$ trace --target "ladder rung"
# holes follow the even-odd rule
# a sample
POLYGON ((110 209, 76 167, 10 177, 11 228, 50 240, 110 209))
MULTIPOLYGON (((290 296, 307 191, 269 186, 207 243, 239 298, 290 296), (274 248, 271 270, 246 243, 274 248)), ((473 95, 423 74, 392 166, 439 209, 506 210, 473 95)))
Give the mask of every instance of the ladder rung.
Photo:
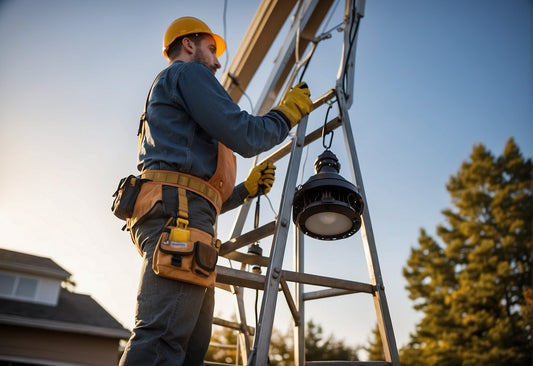
MULTIPOLYGON (((305 146, 321 138, 323 133, 328 133, 333 130, 337 129, 341 124, 341 119, 338 117, 336 117, 330 121, 326 124, 326 128, 324 132, 322 127, 318 128, 307 135, 304 140, 304 146, 305 146)), ((282 158, 290 153, 293 141, 292 138, 291 140, 263 159, 256 165, 258 165, 264 162, 270 162, 274 163, 278 161, 282 158)))
POLYGON ((254 254, 248 254, 236 251, 234 251, 224 255, 225 258, 237 261, 245 264, 252 265, 259 265, 263 267, 267 267, 271 261, 269 257, 262 256, 254 254))
POLYGON ((350 294, 354 293, 354 291, 342 289, 335 289, 331 288, 329 289, 316 291, 304 293, 303 298, 304 301, 319 299, 350 294))
POLYGON ((315 365, 322 366, 378 366, 389 366, 393 363, 384 361, 311 361, 304 364, 307 366, 311 366, 315 365))
POLYGON ((233 289, 231 285, 217 282, 216 285, 216 287, 226 291, 229 292, 233 292, 233 289))
MULTIPOLYGON (((243 331, 241 323, 233 322, 216 317, 214 317, 213 320, 213 324, 240 331, 243 331)), ((253 335, 254 335, 255 331, 256 330, 252 327, 248 326, 247 329, 248 334, 253 335)))
POLYGON ((284 270, 282 273, 282 277, 288 281, 334 288, 348 290, 355 292, 363 292, 372 294, 375 292, 374 287, 370 284, 347 280, 315 275, 284 270))
MULTIPOLYGON (((283 270, 281 275, 283 279, 290 282, 294 282, 320 286, 346 290, 353 292, 361 292, 374 294, 374 287, 370 284, 347 280, 309 274, 283 270)), ((258 274, 226 267, 222 266, 217 266, 217 283, 228 284, 262 290, 264 288, 265 276, 258 274)))
POLYGON ((265 276, 258 274, 229 268, 221 266, 217 266, 217 283, 221 283, 230 284, 237 286, 263 290, 264 288, 265 276))
POLYGON ((275 221, 272 221, 258 228, 241 235, 235 238, 233 238, 222 244, 219 253, 222 257, 229 253, 249 244, 256 242, 270 235, 274 234, 275 226, 275 221))

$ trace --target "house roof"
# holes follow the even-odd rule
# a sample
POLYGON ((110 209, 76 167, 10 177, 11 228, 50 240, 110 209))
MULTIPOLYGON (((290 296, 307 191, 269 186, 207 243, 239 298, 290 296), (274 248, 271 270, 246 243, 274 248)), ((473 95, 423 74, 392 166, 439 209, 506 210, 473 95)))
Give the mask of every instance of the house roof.
POLYGON ((0 248, 0 270, 6 270, 20 272, 64 280, 70 277, 72 275, 49 258, 32 255, 0 248))
MULTIPOLYGON (((58 303, 54 306, 4 298, 0 298, 0 324, 37 328, 76 333, 81 333, 120 339, 129 337, 130 331, 126 329, 111 315, 89 295, 79 294, 60 288, 58 303)), ((72 275, 49 258, 41 257, 29 254, 7 250, 0 248, 0 270, 5 270, 36 275, 43 277, 65 280, 72 275)))
POLYGON ((94 335, 121 339, 129 337, 130 332, 126 329, 112 316, 89 295, 77 294, 62 288, 60 292, 58 306, 50 306, 13 300, 3 299, 0 300, 0 324, 5 324, 45 329, 68 332, 89 334, 94 335))

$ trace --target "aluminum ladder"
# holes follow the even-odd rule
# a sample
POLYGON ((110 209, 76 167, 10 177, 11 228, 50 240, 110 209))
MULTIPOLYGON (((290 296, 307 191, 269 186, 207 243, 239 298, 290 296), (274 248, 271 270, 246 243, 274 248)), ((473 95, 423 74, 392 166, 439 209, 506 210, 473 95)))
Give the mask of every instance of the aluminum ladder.
MULTIPOLYGON (((241 206, 235 221, 230 239, 223 243, 220 249, 220 256, 242 263, 240 269, 217 266, 217 287, 230 291, 235 295, 237 307, 237 322, 231 322, 216 318, 213 323, 238 330, 241 357, 251 366, 267 366, 270 340, 272 333, 278 295, 280 291, 284 294, 295 324, 295 364, 299 366, 316 364, 304 360, 304 339, 305 301, 355 293, 366 293, 372 295, 386 360, 381 362, 341 361, 320 361, 319 365, 400 365, 399 358, 376 249, 372 226, 348 112, 353 100, 355 54, 358 25, 364 14, 364 1, 346 0, 343 50, 335 87, 313 102, 313 111, 326 103, 337 102, 339 115, 326 123, 324 127, 306 134, 308 116, 304 117, 298 125, 295 136, 285 144, 256 164, 266 161, 274 163, 288 155, 289 159, 277 219, 245 233, 243 229, 250 209, 250 201, 241 206), (295 256, 294 271, 283 270, 283 262, 291 221, 291 210, 303 148, 339 127, 342 129, 352 176, 365 203, 362 219, 361 233, 370 279, 369 284, 360 282, 305 273, 303 260, 304 248, 304 235, 295 228, 295 256), (243 292, 245 288, 263 291, 261 308, 256 329, 247 325, 243 292), (245 253, 238 250, 272 235, 272 242, 269 256, 245 253), (246 264, 266 267, 266 275, 245 271, 246 264), (304 293, 304 285, 322 286, 324 290, 304 293), (295 283, 294 298, 287 282, 295 283)), ((256 113, 269 108, 273 92, 281 80, 297 44, 295 40, 300 31, 313 17, 320 5, 318 0, 302 1, 297 13, 297 18, 290 30, 259 101, 259 107, 256 113)), ((291 86, 298 71, 308 61, 316 46, 326 35, 321 35, 310 41, 311 49, 307 57, 293 67, 292 74, 286 83, 287 87, 291 86)))

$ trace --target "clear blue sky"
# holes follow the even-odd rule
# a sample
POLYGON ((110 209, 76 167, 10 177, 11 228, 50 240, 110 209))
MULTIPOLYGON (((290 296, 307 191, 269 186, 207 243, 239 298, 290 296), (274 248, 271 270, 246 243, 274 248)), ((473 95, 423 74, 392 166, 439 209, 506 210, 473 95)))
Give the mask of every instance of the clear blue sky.
MULTIPOLYGON (((173 19, 187 14, 204 19, 216 33, 227 37, 229 59, 233 57, 260 1, 228 0, 227 29, 224 35, 223 1, 135 1, 9 0, 0 2, 0 154, 3 171, 0 183, 0 247, 50 257, 74 274, 78 292, 89 293, 127 327, 132 327, 140 259, 120 221, 110 213, 111 196, 120 177, 136 172, 136 129, 149 84, 166 62, 161 53, 162 34, 173 19)), ((498 156, 508 138, 513 137, 526 157, 532 156, 532 6, 529 0, 367 1, 365 15, 360 26, 357 50, 355 100, 350 116, 390 308, 398 345, 405 344, 419 316, 412 309, 402 274, 411 246, 416 245, 420 227, 434 235, 436 225, 444 223, 440 211, 451 204, 444 185, 468 157, 474 144, 482 143, 498 156)), ((353 344, 366 342, 375 321, 372 300, 363 294, 307 303, 307 315, 323 326, 324 331, 353 344)), ((336 242, 307 241, 306 271, 365 282, 369 279, 358 233, 352 239, 336 242)), ((320 44, 305 77, 315 98, 334 86, 340 51, 340 33, 333 32, 333 38, 320 44)), ((275 52, 270 52, 247 92, 255 103, 272 63, 275 52)), ((333 150, 341 160, 341 174, 350 178, 341 131, 335 134, 333 150)), ((218 291, 216 314, 231 314, 234 308, 230 298, 218 291)), ((277 328, 285 332, 290 320, 283 298, 278 307, 277 328)), ((312 173, 312 163, 321 150, 321 143, 310 146, 303 179, 312 173)), ((236 210, 220 219, 220 238, 227 239, 236 210)), ((277 183, 269 197, 277 210, 283 173, 281 161, 277 183)), ((239 159, 239 179, 243 179, 251 166, 251 160, 239 159)), ((341 22, 341 3, 330 20, 328 29, 341 22)), ((325 114, 310 117, 311 129, 320 126, 325 114)), ((292 268, 291 244, 284 265, 292 268)), ((263 199, 264 223, 271 210, 263 199)), ((250 294, 249 315, 253 317, 253 298, 250 294)), ((223 65, 229 64, 225 54, 220 59, 223 65)), ((251 110, 245 98, 239 104, 251 110)), ((269 248, 269 241, 263 240, 263 248, 269 248)))

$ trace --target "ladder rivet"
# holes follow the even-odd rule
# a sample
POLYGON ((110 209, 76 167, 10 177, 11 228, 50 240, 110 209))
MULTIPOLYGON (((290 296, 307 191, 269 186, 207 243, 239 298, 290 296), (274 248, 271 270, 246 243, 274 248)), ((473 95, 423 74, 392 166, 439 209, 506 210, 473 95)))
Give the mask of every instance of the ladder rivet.
POLYGON ((284 227, 288 226, 287 225, 287 220, 285 219, 284 218, 281 222, 281 226, 284 227))

